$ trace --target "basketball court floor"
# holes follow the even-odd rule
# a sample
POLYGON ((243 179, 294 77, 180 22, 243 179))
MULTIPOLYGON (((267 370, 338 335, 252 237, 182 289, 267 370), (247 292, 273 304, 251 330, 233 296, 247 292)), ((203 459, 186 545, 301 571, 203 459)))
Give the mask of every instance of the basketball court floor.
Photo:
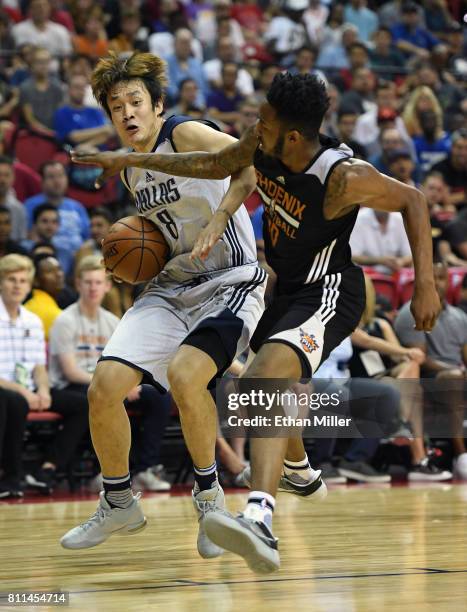
MULTIPOLYGON (((96 548, 73 552, 60 547, 59 538, 66 530, 89 517, 96 507, 96 501, 79 501, 0 504, 0 610, 16 610, 7 604, 6 593, 12 591, 69 591, 70 597, 68 609, 84 611, 145 611, 160 610, 217 612, 258 611, 375 612, 383 611, 436 612, 467 610, 467 484, 431 484, 414 486, 368 485, 330 488, 327 500, 318 504, 286 494, 280 494, 274 521, 276 534, 280 539, 282 567, 278 573, 257 577, 247 569, 242 560, 228 553, 219 559, 203 560, 196 553, 197 527, 189 495, 158 494, 144 497, 142 503, 148 519, 148 528, 133 536, 115 536, 96 548)), ((246 498, 245 493, 228 495, 229 510, 241 510, 246 498)), ((22 607, 33 610, 59 609, 55 607, 22 607)))

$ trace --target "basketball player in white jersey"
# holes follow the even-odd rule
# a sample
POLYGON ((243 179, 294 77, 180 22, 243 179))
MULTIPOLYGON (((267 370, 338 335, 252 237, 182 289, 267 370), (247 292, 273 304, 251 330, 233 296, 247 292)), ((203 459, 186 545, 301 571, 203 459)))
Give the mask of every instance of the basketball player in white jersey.
MULTIPOLYGON (((213 510, 224 508, 224 494, 217 480, 215 449, 217 419, 215 405, 208 389, 211 383, 229 367, 236 355, 244 351, 264 309, 263 298, 266 273, 258 266, 253 232, 246 208, 240 204, 254 188, 255 176, 252 168, 245 168, 230 180, 207 180, 176 178, 163 172, 125 169, 121 179, 133 195, 138 212, 154 222, 162 232, 170 248, 170 258, 164 269, 122 319, 102 354, 89 389, 90 425, 93 443, 101 466, 104 487, 97 512, 87 521, 66 533, 60 543, 66 548, 85 548, 97 545, 116 532, 134 533, 145 527, 146 521, 137 497, 132 494, 129 471, 130 428, 123 402, 129 391, 144 382, 165 390, 170 389, 179 409, 184 437, 194 463, 195 477, 193 501, 199 517, 198 551, 203 558, 215 557, 224 552, 206 537, 203 524, 205 516, 213 510), (207 225, 214 214, 228 218, 226 232, 205 261, 191 259, 190 255, 201 228, 207 225), (239 210, 231 215, 228 211, 231 206, 239 210)), ((114 55, 100 60, 92 79, 93 93, 111 119, 123 143, 137 152, 216 152, 233 142, 233 138, 206 124, 179 117, 163 118, 163 93, 166 83, 163 61, 150 54, 137 53, 125 60, 114 55)))

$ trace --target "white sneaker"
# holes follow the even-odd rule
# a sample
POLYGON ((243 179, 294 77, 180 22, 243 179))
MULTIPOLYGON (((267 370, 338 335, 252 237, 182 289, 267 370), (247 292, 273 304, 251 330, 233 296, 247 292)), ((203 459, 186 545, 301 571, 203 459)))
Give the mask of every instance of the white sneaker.
POLYGON ((197 492, 192 491, 192 498, 194 507, 198 515, 199 527, 197 542, 197 547, 199 554, 202 558, 214 558, 220 556, 224 551, 222 548, 214 544, 208 537, 205 530, 205 520, 207 515, 218 510, 225 511, 225 501, 223 489, 217 482, 211 489, 197 492))
POLYGON ((462 453, 455 459, 453 464, 454 466, 454 475, 458 478, 463 480, 467 480, 467 453, 462 453))
POLYGON ((162 491, 167 491, 171 489, 171 484, 158 476, 149 468, 148 469, 135 475, 132 479, 132 483, 135 488, 153 492, 162 491))
POLYGON ((63 547, 69 549, 76 549, 89 548, 97 545, 103 542, 116 532, 122 535, 131 535, 142 530, 146 526, 147 522, 139 503, 140 493, 133 497, 133 503, 127 508, 111 508, 104 496, 104 491, 101 491, 99 504, 95 513, 85 522, 69 531, 61 538, 60 542, 63 547))

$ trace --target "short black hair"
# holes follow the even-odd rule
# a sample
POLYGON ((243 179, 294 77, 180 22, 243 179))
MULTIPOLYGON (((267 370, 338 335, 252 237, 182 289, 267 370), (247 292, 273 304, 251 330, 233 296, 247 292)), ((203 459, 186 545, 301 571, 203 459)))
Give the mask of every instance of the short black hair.
POLYGON ((48 160, 41 164, 40 169, 39 167, 39 172, 42 179, 45 177, 45 173, 48 167, 59 165, 60 165, 65 172, 66 172, 66 170, 65 166, 61 161, 55 160, 51 159, 53 160, 48 160))
POLYGON ((329 107, 330 101, 326 89, 325 83, 317 75, 303 74, 293 75, 288 72, 276 74, 267 94, 267 101, 275 110, 280 120, 286 124, 291 129, 297 129, 307 140, 312 140, 318 137, 319 130, 324 116, 329 107))
POLYGON ((105 218, 108 223, 111 224, 113 223, 114 219, 111 213, 105 208, 101 207, 98 207, 94 208, 89 211, 89 215, 90 219, 94 218, 95 217, 101 217, 105 218))
POLYGON ((355 116, 359 116, 360 113, 358 111, 354 106, 340 106, 337 113, 337 118, 339 122, 343 116, 351 115, 355 116))
POLYGON ((33 211, 33 223, 35 224, 43 213, 47 211, 53 211, 57 213, 58 216, 59 214, 57 207, 47 202, 45 203, 40 205, 36 207, 33 211))
POLYGON ((57 251, 53 244, 47 241, 36 241, 38 242, 34 243, 30 250, 31 254, 33 254, 37 249, 45 247, 50 248, 53 253, 51 254, 42 254, 47 256, 48 257, 57 257, 57 251))
POLYGON ((361 42, 357 41, 356 41, 349 46, 348 53, 351 53, 353 49, 357 49, 356 48, 364 50, 364 52, 368 55, 369 55, 369 51, 366 45, 361 42))
POLYGON ((11 219, 11 214, 10 209, 5 206, 0 206, 0 214, 7 214, 11 219))

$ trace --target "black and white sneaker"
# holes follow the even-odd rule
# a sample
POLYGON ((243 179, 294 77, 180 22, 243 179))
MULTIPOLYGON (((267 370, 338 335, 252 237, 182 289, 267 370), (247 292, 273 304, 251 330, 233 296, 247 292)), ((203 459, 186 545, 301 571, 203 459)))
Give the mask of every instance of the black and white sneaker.
POLYGON ((363 461, 359 461, 353 462, 342 459, 339 465, 338 470, 341 475, 346 477, 346 478, 360 482, 375 483, 389 483, 391 479, 390 475, 378 472, 369 464, 363 461))
POLYGON ((267 574, 280 569, 280 558, 278 550, 278 541, 265 523, 246 518, 243 513, 233 516, 226 512, 213 512, 206 516, 204 523, 206 533, 210 540, 223 549, 234 553, 244 558, 247 564, 252 571, 259 574, 267 574))
POLYGON ((331 463, 327 462, 323 462, 320 466, 321 472, 321 476, 326 484, 347 484, 347 478, 339 473, 339 472, 331 463))
POLYGON ((425 482, 429 481, 433 482, 437 482, 449 480, 453 477, 452 473, 446 470, 442 470, 435 466, 433 462, 426 456, 419 464, 413 465, 408 473, 408 480, 411 482, 423 481, 425 482))
MULTIPOLYGON (((327 488, 325 483, 321 477, 321 470, 312 470, 312 475, 310 479, 305 479, 297 473, 292 473, 288 475, 282 474, 279 482, 278 491, 292 493, 304 497, 312 496, 312 499, 318 501, 325 499, 327 495, 327 488)), ((251 488, 251 469, 248 465, 241 474, 243 481, 248 488, 251 488)))

